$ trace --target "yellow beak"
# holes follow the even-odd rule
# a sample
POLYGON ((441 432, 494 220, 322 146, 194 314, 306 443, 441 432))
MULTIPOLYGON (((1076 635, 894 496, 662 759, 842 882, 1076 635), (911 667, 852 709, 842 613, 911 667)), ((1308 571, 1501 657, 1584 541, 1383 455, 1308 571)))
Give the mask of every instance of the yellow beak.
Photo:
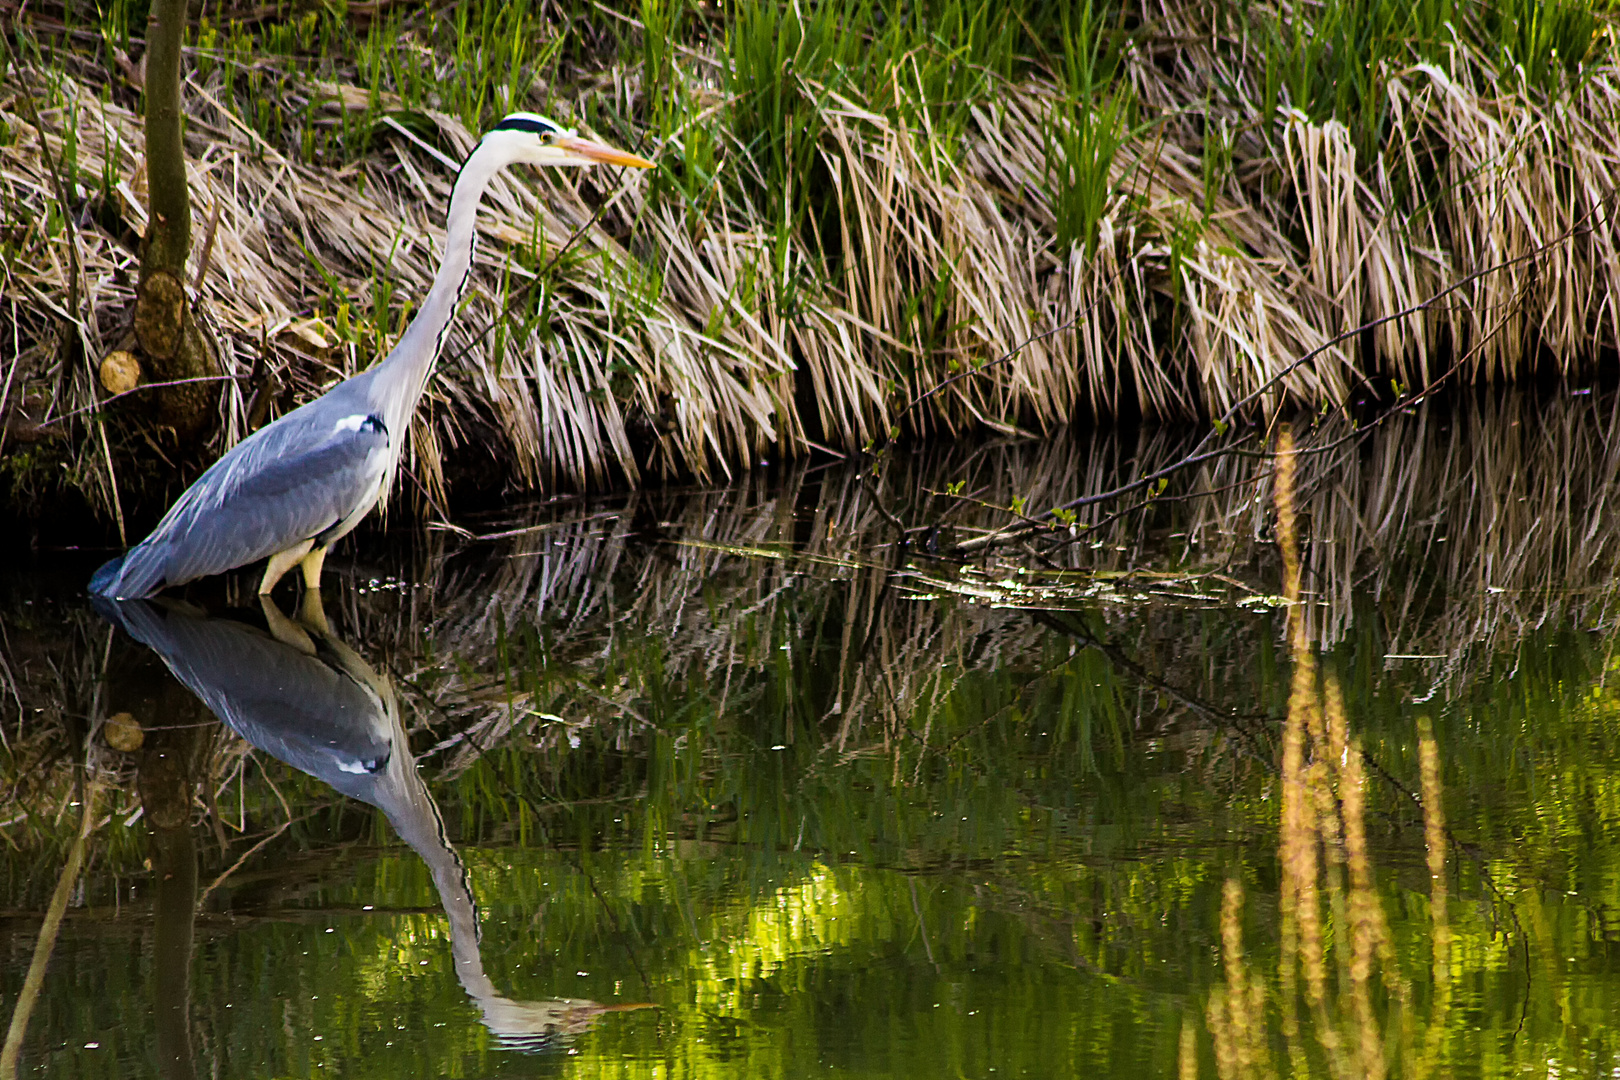
POLYGON ((653 162, 633 154, 596 142, 575 136, 559 136, 552 142, 553 146, 586 159, 593 163, 606 164, 645 169, 655 167, 653 162))

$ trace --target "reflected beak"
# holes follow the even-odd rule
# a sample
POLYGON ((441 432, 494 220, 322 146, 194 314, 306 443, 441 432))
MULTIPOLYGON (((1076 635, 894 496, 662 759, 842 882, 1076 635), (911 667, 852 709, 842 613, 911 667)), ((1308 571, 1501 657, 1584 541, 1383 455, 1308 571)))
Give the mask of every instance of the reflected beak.
POLYGON ((553 146, 593 164, 605 164, 644 169, 654 168, 653 162, 633 154, 596 142, 575 136, 562 136, 555 139, 553 146))

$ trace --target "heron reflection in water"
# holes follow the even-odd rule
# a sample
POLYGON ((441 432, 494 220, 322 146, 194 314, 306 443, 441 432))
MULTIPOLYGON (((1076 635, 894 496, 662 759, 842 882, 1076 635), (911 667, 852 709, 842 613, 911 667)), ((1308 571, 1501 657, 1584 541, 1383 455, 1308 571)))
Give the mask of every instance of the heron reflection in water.
POLYGON ((481 1009, 483 1022, 507 1049, 540 1050, 587 1029, 601 1013, 647 1008, 647 1004, 606 1005, 582 999, 513 1000, 500 994, 485 972, 480 955, 478 914, 463 861, 448 841, 442 817, 410 753, 392 684, 331 632, 317 591, 311 590, 296 620, 285 615, 268 595, 259 597, 269 631, 231 619, 209 617, 183 604, 95 599, 99 612, 159 655, 171 672, 222 721, 258 749, 383 812, 399 837, 427 863, 448 919, 455 970, 462 987, 481 1009))

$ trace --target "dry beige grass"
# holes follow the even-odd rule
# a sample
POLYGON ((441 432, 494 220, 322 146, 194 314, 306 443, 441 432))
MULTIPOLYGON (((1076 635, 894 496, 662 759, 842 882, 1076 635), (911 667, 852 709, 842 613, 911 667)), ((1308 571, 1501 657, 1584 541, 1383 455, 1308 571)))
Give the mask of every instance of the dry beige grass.
MULTIPOLYGON (((698 208, 648 200, 642 182, 552 173, 503 177, 487 200, 471 294, 413 434, 408 466, 425 491, 441 492, 444 455, 491 456, 513 487, 599 486, 671 475, 722 476, 763 456, 800 455, 814 434, 845 450, 883 440, 894 427, 918 434, 1052 432, 1076 419, 1136 409, 1156 418, 1206 418, 1270 384, 1290 362, 1349 327, 1395 314, 1486 268, 1444 304, 1377 329, 1378 368, 1362 372, 1353 342, 1329 348, 1258 398, 1257 411, 1345 402, 1358 380, 1376 375, 1416 387, 1439 377, 1464 347, 1466 379, 1523 378, 1542 349, 1572 374, 1620 340, 1613 295, 1620 268, 1608 205, 1620 161, 1620 134, 1608 120, 1620 91, 1613 68, 1593 69, 1551 110, 1512 80, 1472 80, 1491 66, 1476 56, 1386 73, 1391 134, 1380 160, 1360 161, 1346 128, 1283 112, 1276 148, 1259 139, 1254 112, 1203 118, 1231 130, 1232 173, 1208 193, 1193 124, 1217 77, 1254 102, 1253 74, 1222 71, 1192 8, 1162 12, 1167 32, 1189 44, 1170 75, 1129 51, 1125 70, 1144 111, 1160 112, 1118 154, 1094 255, 1054 250, 1055 212, 1043 165, 1058 90, 1040 80, 1005 86, 955 142, 930 127, 937 106, 912 99, 913 125, 817 86, 826 132, 815 149, 830 181, 837 233, 775 238, 762 214, 719 197, 698 208), (532 277, 515 254, 540 242, 552 254, 580 233, 545 285, 545 318, 482 336, 511 289, 532 277), (1438 167, 1441 198, 1420 204, 1392 178, 1438 167), (947 384, 950 374, 1012 353, 1010 361, 947 384)), ((475 136, 450 116, 429 115, 446 158, 401 131, 364 163, 336 170, 292 161, 216 104, 217 85, 188 84, 195 212, 220 221, 200 298, 227 357, 221 412, 226 443, 243 436, 248 374, 261 356, 303 398, 373 361, 401 327, 339 325, 332 308, 346 297, 357 320, 386 281, 408 304, 430 280, 453 163, 475 136)), ((0 152, 9 251, 0 304, 12 340, 0 400, 15 440, 56 415, 94 405, 89 376, 55 370, 57 333, 77 334, 94 360, 111 350, 129 300, 134 255, 95 224, 60 229, 36 131, 21 98, 29 94, 56 156, 71 125, 80 176, 115 176, 120 224, 135 234, 146 222, 138 121, 78 72, 14 69, 0 99, 0 116, 14 136, 0 152), (78 311, 64 309, 74 258, 82 266, 78 311)), ((92 428, 64 424, 75 440, 77 481, 113 511, 116 487, 92 428)), ((320 86, 331 112, 364 104, 356 87, 320 86)), ((616 105, 635 111, 635 73, 615 78, 616 105)))

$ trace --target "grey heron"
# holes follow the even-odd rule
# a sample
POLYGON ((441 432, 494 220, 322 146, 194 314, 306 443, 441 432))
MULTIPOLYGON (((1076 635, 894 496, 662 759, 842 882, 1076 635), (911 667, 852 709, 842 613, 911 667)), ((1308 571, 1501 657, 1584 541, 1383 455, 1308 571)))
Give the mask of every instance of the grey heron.
POLYGON ((258 592, 267 594, 287 571, 299 564, 307 587, 316 589, 329 545, 352 530, 391 488, 410 420, 452 320, 471 265, 478 204, 491 178, 504 167, 524 162, 538 166, 615 165, 651 169, 653 162, 580 136, 543 116, 520 112, 509 115, 485 134, 463 165, 452 188, 442 260, 426 298, 401 339, 384 360, 250 435, 215 462, 175 503, 148 537, 98 570, 89 584, 93 594, 114 598, 145 598, 165 588, 269 559, 258 592))

